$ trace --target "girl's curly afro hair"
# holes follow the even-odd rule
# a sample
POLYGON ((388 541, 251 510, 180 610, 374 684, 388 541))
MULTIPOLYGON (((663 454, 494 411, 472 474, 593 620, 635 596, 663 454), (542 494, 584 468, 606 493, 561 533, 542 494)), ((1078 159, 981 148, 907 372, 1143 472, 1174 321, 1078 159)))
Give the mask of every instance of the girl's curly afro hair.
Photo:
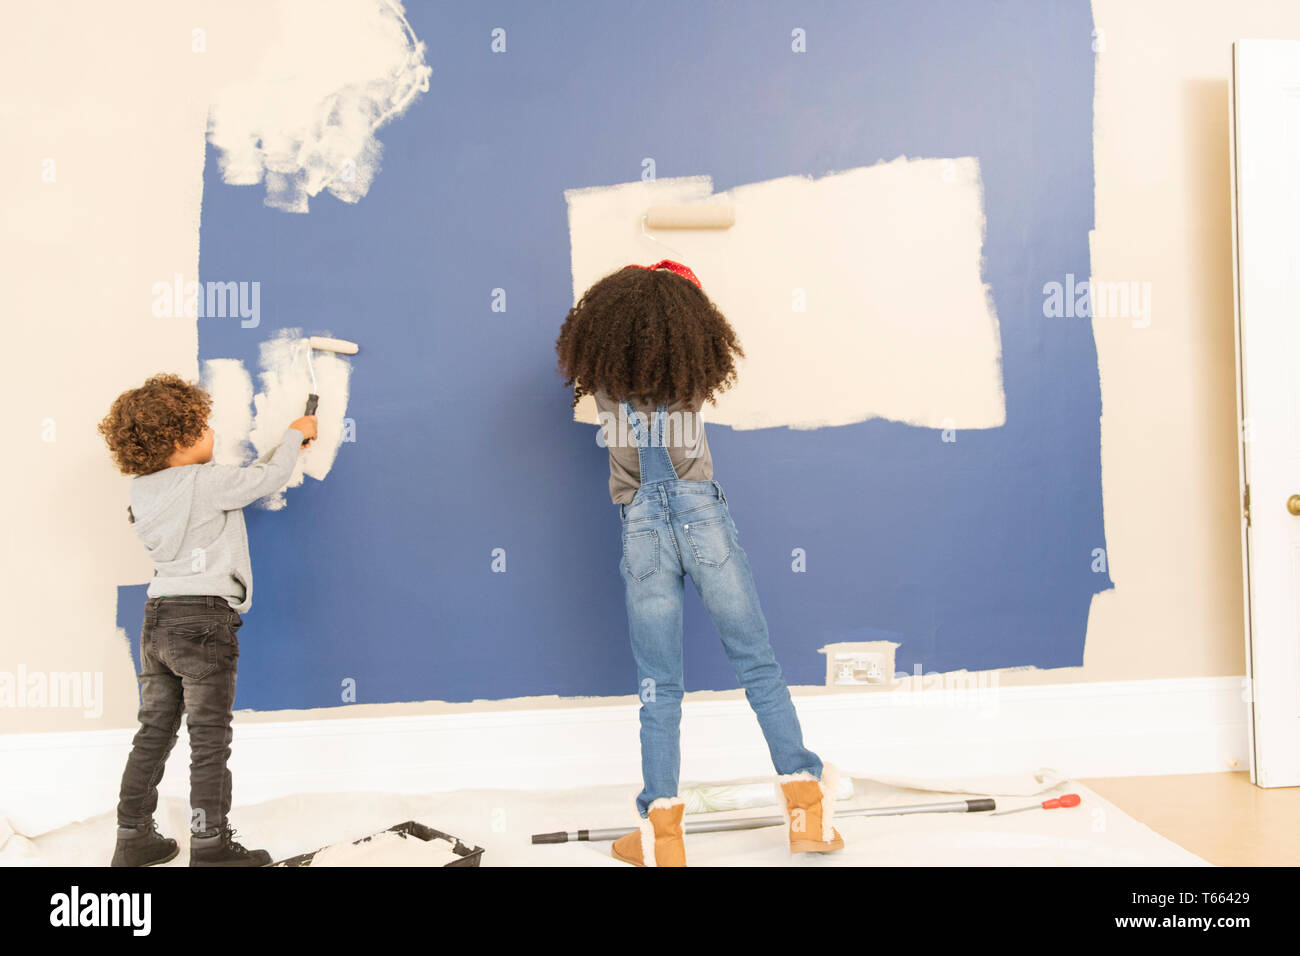
POLYGON ((104 436, 116 465, 123 474, 144 475, 162 470, 180 442, 181 447, 189 447, 203 436, 211 408, 211 399, 207 392, 174 374, 164 373, 152 376, 140 387, 126 391, 115 399, 108 414, 98 426, 99 433, 104 436))
POLYGON ((559 370, 573 389, 572 405, 576 406, 581 396, 603 391, 616 401, 641 399, 654 406, 680 401, 692 411, 733 385, 737 373, 735 359, 744 355, 733 328, 704 292, 691 281, 671 271, 627 266, 594 283, 569 311, 556 342, 559 370))

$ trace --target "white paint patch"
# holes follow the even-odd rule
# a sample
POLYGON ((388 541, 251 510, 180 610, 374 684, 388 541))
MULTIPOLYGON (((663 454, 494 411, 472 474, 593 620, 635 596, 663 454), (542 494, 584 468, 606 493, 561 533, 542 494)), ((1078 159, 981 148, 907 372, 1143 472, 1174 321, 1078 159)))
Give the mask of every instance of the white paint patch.
MULTIPOLYGON (((780 426, 811 428, 848 424, 878 417, 934 428, 990 428, 1006 423, 998 319, 981 274, 984 219, 979 165, 974 158, 898 159, 816 178, 791 176, 745 185, 714 195, 710 176, 688 177, 567 190, 574 299, 601 277, 630 263, 648 264, 664 257, 682 261, 697 273, 705 291, 735 327, 747 356, 740 367, 738 384, 707 411, 707 420, 741 429, 780 426), (651 204, 728 202, 736 207, 736 224, 726 230, 662 230, 643 237, 640 218, 651 204)), ((576 420, 597 424, 595 404, 588 396, 575 410, 576 420)))
MULTIPOLYGON (((272 451, 282 440, 289 425, 304 414, 307 398, 313 388, 307 365, 307 340, 298 329, 288 329, 260 346, 260 391, 253 396, 250 378, 241 361, 230 359, 205 361, 205 381, 213 399, 213 425, 224 458, 213 455, 220 463, 242 465, 251 459, 250 444, 259 459, 272 451), (250 399, 254 410, 249 413, 250 399)), ((286 506, 283 490, 302 485, 305 475, 322 481, 328 474, 344 438, 351 367, 347 359, 335 353, 316 351, 312 355, 319 401, 317 411, 318 439, 300 453, 294 471, 283 489, 257 502, 261 507, 276 511, 286 506)))
POLYGON ((309 864, 312 868, 325 867, 377 866, 444 866, 459 859, 451 842, 443 839, 421 840, 402 833, 389 831, 355 843, 334 845, 317 852, 309 864))
POLYGON ((316 0, 282 0, 273 6, 276 17, 266 28, 275 35, 265 48, 255 71, 218 91, 209 115, 208 141, 219 150, 220 169, 225 183, 245 185, 266 181, 266 205, 290 212, 308 212, 308 199, 326 190, 345 202, 355 203, 366 194, 378 169, 382 147, 374 135, 377 129, 406 110, 419 94, 428 90, 431 68, 424 64, 424 45, 414 36, 399 3, 389 0, 353 0, 321 6, 316 0))
POLYGON ((203 362, 202 385, 214 399, 209 422, 215 433, 213 458, 218 464, 239 466, 245 464, 252 455, 248 439, 252 421, 253 384, 251 377, 241 361, 234 359, 211 359, 203 362))
MULTIPOLYGON (((311 378, 307 368, 307 339, 293 328, 262 344, 260 350, 261 390, 254 398, 255 411, 249 439, 260 457, 274 449, 283 438, 285 429, 304 413, 307 397, 312 391, 311 378)), ((316 413, 318 420, 318 439, 301 453, 286 488, 302 485, 305 475, 322 481, 330 470, 343 439, 351 367, 348 361, 337 354, 317 351, 312 354, 319 404, 316 413)), ((285 506, 283 491, 258 503, 270 510, 279 510, 285 506)))

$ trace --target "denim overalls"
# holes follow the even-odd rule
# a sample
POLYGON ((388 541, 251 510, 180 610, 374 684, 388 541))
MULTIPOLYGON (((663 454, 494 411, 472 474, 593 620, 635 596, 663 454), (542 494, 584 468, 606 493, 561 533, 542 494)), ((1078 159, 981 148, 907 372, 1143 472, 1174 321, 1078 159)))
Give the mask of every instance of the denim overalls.
POLYGON ((635 802, 643 818, 654 799, 677 797, 680 762, 679 729, 684 688, 682 634, 684 575, 690 576, 721 637, 725 649, 764 735, 778 775, 807 772, 820 779, 823 762, 804 746, 796 711, 772 649, 749 565, 719 482, 678 480, 664 439, 665 405, 655 410, 647 437, 642 416, 625 400, 622 406, 638 449, 641 485, 631 502, 620 506, 623 555, 620 567, 625 583, 630 640, 639 675, 641 750, 644 788, 635 802))

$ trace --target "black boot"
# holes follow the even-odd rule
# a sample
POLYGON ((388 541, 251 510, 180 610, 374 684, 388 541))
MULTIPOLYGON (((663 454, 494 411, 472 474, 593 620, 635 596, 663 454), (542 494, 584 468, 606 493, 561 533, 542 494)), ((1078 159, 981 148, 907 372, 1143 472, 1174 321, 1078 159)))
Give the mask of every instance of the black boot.
POLYGON ((119 826, 117 830, 117 839, 115 851, 110 866, 115 867, 138 867, 162 864, 168 862, 176 857, 179 851, 176 841, 162 836, 158 833, 155 822, 151 821, 147 824, 133 827, 119 826))
POLYGON ((190 867, 206 866, 225 867, 258 867, 268 865, 271 861, 269 853, 264 850, 249 850, 235 841, 233 830, 227 825, 214 834, 208 835, 193 834, 190 843, 190 867))

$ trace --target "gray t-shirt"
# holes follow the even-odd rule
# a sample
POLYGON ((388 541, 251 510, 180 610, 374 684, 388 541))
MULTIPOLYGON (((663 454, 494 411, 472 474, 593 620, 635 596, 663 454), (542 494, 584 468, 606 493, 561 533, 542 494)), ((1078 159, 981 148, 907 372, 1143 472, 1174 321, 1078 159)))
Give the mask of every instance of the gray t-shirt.
MULTIPOLYGON (((604 439, 609 452, 611 499, 616 504, 630 503, 640 486, 640 466, 637 446, 621 402, 616 402, 603 392, 594 394, 604 439)), ((667 406, 665 444, 678 479, 689 481, 707 481, 713 478, 713 466, 702 419, 697 412, 688 411, 680 401, 667 406)), ((633 405, 643 417, 642 422, 648 427, 655 408, 646 403, 636 400, 633 405)))

